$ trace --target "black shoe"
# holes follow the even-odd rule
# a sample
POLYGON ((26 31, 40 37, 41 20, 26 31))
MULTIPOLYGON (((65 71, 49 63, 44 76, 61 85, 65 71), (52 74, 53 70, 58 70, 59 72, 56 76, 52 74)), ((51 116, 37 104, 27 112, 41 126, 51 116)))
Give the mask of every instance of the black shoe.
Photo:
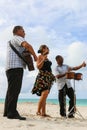
POLYGON ((11 119, 17 119, 22 120, 26 120, 26 118, 19 115, 15 116, 11 117, 13 116, 9 116, 6 118, 11 119))
POLYGON ((74 115, 68 115, 68 118, 74 118, 74 115))
POLYGON ((61 117, 66 118, 67 118, 66 115, 67 114, 61 114, 61 117))
POLYGON ((3 117, 6 117, 7 115, 8 114, 3 114, 3 117))
POLYGON ((26 117, 19 116, 15 116, 14 119, 25 120, 26 120, 26 117))

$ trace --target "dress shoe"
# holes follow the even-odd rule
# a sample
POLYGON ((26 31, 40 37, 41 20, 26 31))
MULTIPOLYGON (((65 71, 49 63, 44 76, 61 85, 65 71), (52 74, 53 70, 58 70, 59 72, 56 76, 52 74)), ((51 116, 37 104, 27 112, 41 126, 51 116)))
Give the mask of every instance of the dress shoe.
POLYGON ((3 117, 6 117, 7 115, 8 114, 3 114, 3 117))
POLYGON ((6 117, 9 119, 17 119, 22 120, 26 120, 26 118, 19 115, 15 116, 12 117, 10 116, 6 117))
POLYGON ((66 114, 61 114, 61 117, 65 117, 66 119, 66 114))
POLYGON ((68 115, 68 118, 74 118, 74 115, 68 115))

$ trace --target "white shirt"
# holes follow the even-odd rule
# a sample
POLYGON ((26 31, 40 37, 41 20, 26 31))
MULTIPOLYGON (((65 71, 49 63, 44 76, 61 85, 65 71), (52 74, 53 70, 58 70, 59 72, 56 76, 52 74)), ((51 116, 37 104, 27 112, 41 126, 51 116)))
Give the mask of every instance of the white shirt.
MULTIPOLYGON (((7 47, 7 51, 6 64, 6 70, 8 70, 14 68, 26 68, 26 65, 22 59, 15 53, 11 47, 10 46, 8 41, 7 47)), ((25 39, 19 36, 15 35, 15 37, 14 35, 11 41, 11 44, 19 51, 23 51, 24 49, 21 45, 21 43, 25 41, 25 39)))
MULTIPOLYGON (((56 78, 56 81, 58 85, 58 90, 61 90, 64 86, 66 83, 68 88, 72 87, 71 84, 70 80, 65 78, 67 77, 65 76, 61 78, 56 78)), ((56 75, 61 74, 63 74, 68 71, 69 66, 64 64, 60 67, 61 66, 56 66, 55 73, 56 75)))

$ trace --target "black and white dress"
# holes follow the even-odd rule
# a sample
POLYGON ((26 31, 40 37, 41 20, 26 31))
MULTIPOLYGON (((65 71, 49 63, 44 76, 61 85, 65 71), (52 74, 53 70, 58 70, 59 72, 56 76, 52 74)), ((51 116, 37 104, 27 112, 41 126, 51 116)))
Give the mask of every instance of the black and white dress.
POLYGON ((34 86, 32 90, 32 94, 38 94, 36 95, 41 96, 42 91, 46 90, 50 90, 54 81, 55 81, 55 77, 52 73, 52 69, 51 68, 52 62, 47 59, 48 60, 45 60, 43 65, 41 69, 40 69, 38 74, 36 78, 36 80, 34 84, 34 86))

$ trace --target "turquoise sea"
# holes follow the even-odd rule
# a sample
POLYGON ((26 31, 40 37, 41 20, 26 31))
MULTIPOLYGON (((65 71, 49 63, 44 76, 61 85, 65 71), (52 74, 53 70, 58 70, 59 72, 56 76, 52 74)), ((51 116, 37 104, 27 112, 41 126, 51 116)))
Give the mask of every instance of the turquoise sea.
MULTIPOLYGON (((76 105, 79 106, 87 106, 87 99, 77 99, 76 101, 76 105)), ((39 99, 19 99, 18 102, 21 103, 27 102, 32 103, 37 103, 39 99)), ((58 100, 56 99, 47 99, 47 103, 54 104, 59 104, 58 100)), ((0 99, 0 103, 4 103, 5 100, 4 99, 0 99)), ((68 105, 69 100, 67 99, 66 101, 68 105)))

